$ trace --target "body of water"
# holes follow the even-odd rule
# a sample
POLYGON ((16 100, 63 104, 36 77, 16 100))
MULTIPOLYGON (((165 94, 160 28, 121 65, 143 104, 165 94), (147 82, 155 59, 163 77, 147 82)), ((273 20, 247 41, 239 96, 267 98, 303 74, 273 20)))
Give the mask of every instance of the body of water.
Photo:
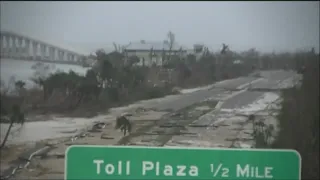
POLYGON ((46 66, 49 65, 49 69, 43 70, 45 69, 35 70, 31 68, 38 63, 40 62, 32 61, 19 60, 11 59, 1 59, 0 62, 0 68, 1 82, 8 86, 9 82, 11 81, 10 79, 14 78, 15 81, 21 80, 25 82, 26 82, 26 88, 30 88, 34 86, 34 84, 30 79, 35 76, 36 71, 40 71, 42 74, 46 74, 47 75, 51 73, 53 73, 57 71, 69 72, 71 70, 79 74, 84 75, 89 68, 85 68, 77 65, 62 64, 46 63, 42 63, 46 66))

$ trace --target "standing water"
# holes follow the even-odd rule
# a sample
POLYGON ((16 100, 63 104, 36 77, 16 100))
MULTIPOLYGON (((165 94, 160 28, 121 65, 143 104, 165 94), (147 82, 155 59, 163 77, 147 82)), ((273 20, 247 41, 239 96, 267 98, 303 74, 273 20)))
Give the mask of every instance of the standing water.
POLYGON ((2 82, 6 85, 8 85, 13 76, 16 81, 21 80, 25 82, 26 84, 26 88, 30 88, 33 86, 33 82, 30 79, 34 77, 37 70, 38 71, 43 75, 47 75, 51 73, 53 73, 57 71, 69 72, 71 70, 79 74, 84 75, 89 68, 85 68, 78 65, 59 64, 49 63, 41 63, 45 66, 47 66, 50 68, 45 70, 38 69, 36 70, 31 67, 33 67, 40 62, 32 61, 17 60, 11 59, 1 59, 0 72, 1 78, 1 82, 2 82))

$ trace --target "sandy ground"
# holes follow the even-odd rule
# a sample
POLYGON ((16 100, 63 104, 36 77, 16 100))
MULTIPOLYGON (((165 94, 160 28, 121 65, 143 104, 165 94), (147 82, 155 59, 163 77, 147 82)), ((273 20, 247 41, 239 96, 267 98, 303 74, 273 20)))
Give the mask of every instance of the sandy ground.
MULTIPOLYGON (((119 130, 114 130, 114 124, 111 123, 105 127, 105 128, 98 132, 91 132, 89 136, 79 139, 73 142, 68 142, 55 145, 55 148, 49 152, 46 158, 42 159, 37 158, 32 162, 29 167, 16 175, 15 178, 20 179, 27 177, 38 179, 48 179, 63 178, 64 168, 64 158, 57 158, 57 155, 63 155, 67 147, 74 144, 80 144, 103 145, 113 145, 117 143, 121 139, 123 135, 119 130)), ((137 114, 129 118, 133 121, 135 121, 135 126, 133 127, 133 131, 141 125, 145 125, 161 118, 166 112, 158 112, 150 111, 137 114)), ((46 143, 56 143, 56 140, 51 140, 46 143)))
MULTIPOLYGON (((157 104, 160 100, 164 101, 168 100, 172 100, 170 96, 161 99, 156 99, 138 102, 134 104, 128 106, 115 108, 110 109, 108 115, 99 115, 92 118, 72 118, 68 117, 46 116, 40 116, 37 118, 45 118, 45 121, 28 122, 22 125, 16 125, 12 128, 12 132, 9 137, 7 144, 16 144, 36 142, 42 140, 55 138, 66 137, 72 136, 92 126, 93 122, 113 122, 116 118, 118 116, 125 112, 134 113, 133 120, 149 118, 150 120, 155 118, 164 113, 160 112, 151 110, 144 114, 145 107, 147 108, 150 103, 157 104)), ((0 139, 2 140, 10 124, 1 124, 1 134, 0 139)))

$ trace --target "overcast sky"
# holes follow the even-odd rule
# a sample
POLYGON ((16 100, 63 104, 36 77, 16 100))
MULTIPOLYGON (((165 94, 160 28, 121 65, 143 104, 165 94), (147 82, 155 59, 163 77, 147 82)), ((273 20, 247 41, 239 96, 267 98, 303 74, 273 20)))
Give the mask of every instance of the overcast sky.
POLYGON ((147 40, 162 41, 166 38, 166 34, 170 29, 176 36, 176 41, 180 44, 191 47, 195 43, 202 43, 214 50, 220 49, 222 43, 228 44, 231 50, 241 51, 254 47, 259 50, 269 52, 274 51, 292 51, 298 49, 315 47, 319 53, 319 2, 202 2, 95 2, 44 2, 7 2, 1 1, 1 30, 10 30, 42 40, 65 46, 71 46, 75 49, 87 52, 100 48, 111 48, 113 42, 120 44, 127 44, 131 41, 147 40))

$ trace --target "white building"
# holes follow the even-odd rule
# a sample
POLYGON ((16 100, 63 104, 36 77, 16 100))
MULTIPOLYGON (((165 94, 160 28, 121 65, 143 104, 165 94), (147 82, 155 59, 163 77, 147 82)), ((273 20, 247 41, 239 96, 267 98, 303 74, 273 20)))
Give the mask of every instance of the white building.
MULTIPOLYGON (((170 46, 168 42, 167 41, 159 42, 147 42, 143 40, 139 42, 135 42, 131 43, 125 47, 124 46, 124 51, 125 55, 128 59, 133 56, 137 56, 139 59, 139 63, 138 61, 137 65, 143 66, 152 66, 153 64, 159 66, 163 65, 166 56, 169 55, 170 50, 170 46)), ((181 46, 174 44, 172 48, 171 49, 171 55, 175 55, 184 56, 187 54, 186 49, 181 46)))

